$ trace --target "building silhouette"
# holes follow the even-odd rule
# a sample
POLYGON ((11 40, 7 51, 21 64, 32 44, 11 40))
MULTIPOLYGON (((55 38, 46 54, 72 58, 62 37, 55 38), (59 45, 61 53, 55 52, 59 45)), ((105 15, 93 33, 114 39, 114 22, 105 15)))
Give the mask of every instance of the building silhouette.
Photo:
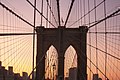
POLYGON ((91 80, 102 80, 102 79, 101 77, 100 79, 98 74, 93 74, 93 79, 91 80))
POLYGON ((32 79, 28 78, 28 73, 27 72, 23 72, 21 77, 20 74, 21 73, 14 73, 13 70, 13 66, 8 66, 8 70, 4 68, 6 67, 2 66, 2 62, 0 60, 0 80, 30 80, 32 79))
POLYGON ((72 80, 77 80, 77 67, 72 67, 74 68, 70 68, 69 71, 69 78, 67 79, 72 80))

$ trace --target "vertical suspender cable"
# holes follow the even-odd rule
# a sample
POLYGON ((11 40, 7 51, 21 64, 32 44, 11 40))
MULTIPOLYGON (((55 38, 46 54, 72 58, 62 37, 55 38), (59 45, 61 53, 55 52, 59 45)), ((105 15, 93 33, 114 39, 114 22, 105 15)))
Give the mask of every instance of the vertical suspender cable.
MULTIPOLYGON (((98 65, 98 57, 97 44, 97 25, 95 25, 95 29, 96 35, 95 33, 96 41, 96 67, 97 65, 96 70, 97 75, 98 73, 98 67, 97 69, 98 65)), ((95 16, 95 24, 97 22, 96 17, 97 19, 96 10, 96 0, 94 0, 95 14, 94 12, 95 16)))
MULTIPOLYGON (((80 5, 81 17, 82 17, 82 0, 80 0, 80 5)), ((81 26, 82 24, 82 19, 81 20, 81 26)))
POLYGON ((41 15, 42 13, 41 18, 41 27, 42 25, 43 17, 42 19, 43 11, 43 0, 42 0, 41 11, 41 15))
MULTIPOLYGON (((106 20, 105 21, 105 52, 107 53, 107 33, 106 35, 107 27, 106 20)), ((106 80, 106 77, 107 73, 106 75, 107 69, 107 55, 106 53, 105 56, 105 80, 106 80)), ((106 17, 106 0, 104 0, 104 15, 106 19, 106 17)))
MULTIPOLYGON (((49 49, 48 51, 48 77, 50 80, 50 71, 51 73, 50 68, 50 60, 49 49)), ((51 22, 51 12, 49 11, 50 12, 49 15, 49 19, 51 22)), ((51 0, 50 1, 50 7, 51 5, 51 0)), ((50 23, 49 26, 48 28, 50 28, 50 23)))
POLYGON ((32 80, 34 80, 34 60, 35 50, 34 52, 35 44, 35 28, 36 24, 35 26, 36 20, 36 0, 34 0, 34 7, 35 5, 34 12, 34 23, 33 36, 33 65, 32 70, 33 68, 32 80))
MULTIPOLYGON (((49 19, 51 22, 51 11, 49 14, 49 19)), ((49 23, 49 29, 51 25, 49 23)), ((50 7, 51 5, 51 0, 50 1, 50 7)))
MULTIPOLYGON (((46 15, 48 20, 49 20, 48 17, 48 4, 47 6, 47 10, 46 15)), ((46 28, 48 28, 48 21, 46 21, 46 28)))
MULTIPOLYGON (((90 71, 91 69, 91 47, 90 45, 89 47, 90 59, 90 71)), ((88 12, 90 12, 90 1, 88 0, 88 12)), ((90 32, 89 34, 89 43, 91 46, 91 34, 90 32)), ((89 22, 89 27, 90 25, 90 13, 88 14, 89 22)), ((91 70, 89 74, 90 74, 89 76, 89 80, 91 80, 91 72, 91 70)), ((89 33, 90 31, 90 30, 89 28, 89 33)), ((82 20, 81 19, 81 21, 82 21, 82 20)))
MULTIPOLYGON (((79 15, 79 6, 80 8, 79 0, 78 1, 78 20, 80 18, 79 15)), ((80 25, 80 23, 78 22, 79 27, 80 25)))
MULTIPOLYGON (((85 0, 83 0, 83 4, 84 10, 84 15, 85 15, 85 0)), ((84 16, 84 20, 84 24, 86 24, 86 17, 85 19, 86 16, 84 16)))
MULTIPOLYGON (((4 29, 5 31, 4 27, 5 23, 5 9, 3 7, 3 33, 5 32, 4 29)), ((3 35, 3 41, 5 42, 5 37, 3 35)), ((3 53, 5 53, 5 49, 4 48, 3 53)), ((5 54, 4 57, 3 59, 5 59, 5 54)), ((5 48, 5 44, 3 45, 5 48)))

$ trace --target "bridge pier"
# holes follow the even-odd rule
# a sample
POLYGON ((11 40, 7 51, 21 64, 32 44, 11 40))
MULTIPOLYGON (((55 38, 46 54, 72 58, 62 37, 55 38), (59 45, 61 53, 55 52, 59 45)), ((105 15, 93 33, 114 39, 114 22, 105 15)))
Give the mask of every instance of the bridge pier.
POLYGON ((43 27, 39 27, 35 30, 37 30, 37 50, 36 63, 36 80, 44 80, 45 78, 45 57, 44 54, 45 56, 44 46, 43 41, 44 43, 43 37, 45 36, 41 33, 43 33, 44 29, 43 27))
POLYGON ((77 48, 78 46, 77 51, 78 55, 77 59, 78 69, 77 76, 77 80, 87 80, 87 72, 86 74, 87 70, 87 60, 86 47, 87 43, 86 45, 87 40, 86 42, 87 36, 86 31, 84 27, 82 27, 80 28, 82 33, 80 33, 80 41, 78 43, 77 48))
POLYGON ((58 28, 59 32, 58 30, 58 38, 59 36, 58 40, 59 38, 58 42, 59 40, 58 45, 58 80, 64 80, 64 52, 63 45, 64 47, 63 38, 63 32, 65 28, 63 26, 59 26, 58 28))

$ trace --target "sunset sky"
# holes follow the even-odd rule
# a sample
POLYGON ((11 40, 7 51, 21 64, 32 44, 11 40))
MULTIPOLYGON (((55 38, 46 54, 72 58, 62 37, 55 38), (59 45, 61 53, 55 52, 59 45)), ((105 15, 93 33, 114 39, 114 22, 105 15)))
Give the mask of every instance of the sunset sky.
MULTIPOLYGON (((16 72, 20 72, 25 71, 29 73, 31 72, 32 68, 32 55, 33 49, 32 45, 33 38, 31 35, 27 36, 24 35, 20 36, 0 36, 0 61, 2 61, 7 70, 8 65, 15 67, 14 71, 16 72)), ((92 13, 88 14, 87 13, 95 7, 94 1, 96 1, 96 5, 100 4, 100 6, 96 8, 96 21, 100 21, 99 20, 104 18, 105 17, 104 8, 104 0, 75 0, 69 19, 67 24, 66 27, 75 28, 84 25, 88 26, 92 25, 88 23, 96 22, 95 21, 95 10, 94 10, 90 12, 92 13), (83 15, 87 14, 86 16, 81 19, 80 19, 83 15), (90 1, 89 7, 88 9, 88 1, 90 1), (78 20, 79 18, 80 20, 74 24, 73 23, 78 20), (70 25, 73 24, 72 26, 70 25)), ((30 26, 19 19, 7 11, 7 10, 0 6, 0 33, 32 33, 34 28, 30 26)), ((8 7, 26 20, 32 24, 33 24, 34 20, 33 19, 33 9, 30 5, 26 0, 0 0, 0 1, 8 7)), ((107 52, 120 58, 120 34, 110 34, 108 35, 107 36, 107 52)), ((110 56, 108 56, 107 61, 108 59, 107 70, 107 76, 112 80, 119 80, 120 78, 119 76, 120 72, 120 62, 110 56)), ((98 60, 99 65, 98 66, 103 73, 105 73, 105 68, 104 70, 105 64, 105 57, 104 53, 100 51, 96 52, 97 49, 93 48, 92 48, 88 45, 87 46, 87 55, 89 59, 90 57, 90 52, 92 56, 91 62, 92 60, 96 65, 96 55, 97 53, 99 57, 98 60)), ((105 34, 98 34, 96 39, 96 34, 93 34, 89 35, 88 33, 87 38, 87 44, 92 44, 94 46, 104 51, 105 51, 105 34)), ((107 26, 106 31, 111 32, 120 32, 120 16, 118 15, 107 20, 106 22, 107 26)), ((72 0, 60 0, 60 13, 61 23, 63 26, 66 19, 70 5, 70 4, 72 0), (63 19, 63 24, 62 22, 63 19)), ((106 17, 120 8, 120 0, 107 0, 105 1, 106 5, 106 17)), ((66 59, 67 70, 71 65, 71 64, 74 54, 76 53, 72 46, 70 47, 69 47, 65 55, 66 59), (73 56, 71 57, 69 59, 69 56, 73 56)), ((103 22, 97 25, 97 32, 105 32, 105 21, 103 21, 103 22)), ((52 9, 56 19, 57 19, 57 15, 56 8, 55 0, 52 0, 52 9)), ((41 17, 38 12, 36 18, 36 26, 40 26, 41 22, 41 17)), ((46 18, 46 10, 47 6, 46 0, 43 0, 44 2, 43 10, 43 14, 46 18)), ((37 1, 37 8, 40 12, 41 10, 41 4, 42 0, 38 0, 37 1)), ((95 26, 91 28, 90 28, 89 32, 95 32, 96 30, 95 26)), ((94 73, 96 73, 96 69, 94 65, 92 65, 91 68, 94 73)), ((45 26, 46 28, 46 20, 43 17, 43 26, 45 26)), ((104 74, 103 76, 99 70, 98 74, 99 72, 100 77, 104 79, 104 74)), ((51 47, 48 53, 52 53, 53 45, 51 50, 51 47)), ((53 17, 51 17, 53 24, 55 24, 54 21, 53 17)), ((34 4, 34 0, 30 0, 30 2, 34 4)), ((90 68, 90 62, 88 59, 88 65, 90 68)), ((54 28, 52 27, 54 26, 49 25, 47 27, 54 28)), ((90 72, 89 67, 87 73, 89 74, 90 72)), ((48 14, 49 16, 48 20, 49 18, 50 20, 50 14, 48 14)), ((66 70, 65 74, 69 72, 66 70)), ((90 78, 90 75, 87 76, 90 78)))

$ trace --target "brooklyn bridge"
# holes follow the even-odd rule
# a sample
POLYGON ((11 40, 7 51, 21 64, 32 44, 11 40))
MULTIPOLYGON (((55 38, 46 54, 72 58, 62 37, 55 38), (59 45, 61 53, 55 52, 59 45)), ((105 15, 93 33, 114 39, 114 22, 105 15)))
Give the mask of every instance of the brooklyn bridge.
POLYGON ((120 71, 120 0, 0 0, 0 80, 120 80, 120 75, 119 77, 120 71))

